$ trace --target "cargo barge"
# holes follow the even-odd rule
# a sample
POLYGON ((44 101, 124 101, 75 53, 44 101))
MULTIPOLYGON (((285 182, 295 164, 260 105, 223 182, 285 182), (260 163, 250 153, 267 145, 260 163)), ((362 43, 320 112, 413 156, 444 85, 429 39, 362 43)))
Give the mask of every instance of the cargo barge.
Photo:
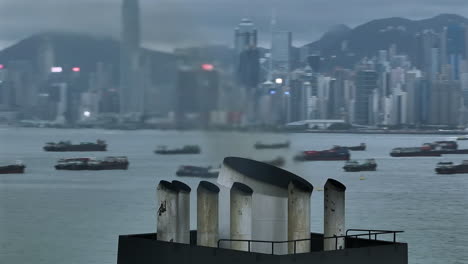
POLYGON ((93 158, 79 158, 63 159, 59 160, 57 165, 55 165, 55 170, 73 170, 77 171, 84 170, 127 170, 129 165, 129 161, 128 161, 127 157, 107 157, 101 160, 93 158))
POLYGON ((53 152, 86 152, 103 151, 107 151, 107 144, 102 140, 97 140, 96 143, 89 142, 85 142, 77 144, 72 144, 71 141, 61 141, 57 143, 51 142, 48 143, 43 147, 44 151, 53 152))
POLYGON ((329 150, 315 151, 305 151, 300 153, 294 157, 294 160, 299 161, 328 161, 349 160, 350 158, 350 153, 348 149, 344 148, 338 148, 334 148, 329 150))

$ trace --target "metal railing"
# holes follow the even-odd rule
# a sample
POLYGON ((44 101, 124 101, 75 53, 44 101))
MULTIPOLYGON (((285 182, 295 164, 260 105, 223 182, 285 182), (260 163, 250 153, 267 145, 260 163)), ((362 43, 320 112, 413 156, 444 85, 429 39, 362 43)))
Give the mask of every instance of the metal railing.
POLYGON ((231 239, 219 239, 217 243, 217 247, 221 248, 220 246, 221 242, 247 242, 247 252, 251 252, 251 243, 262 243, 271 244, 271 255, 274 255, 274 249, 276 244, 286 244, 293 243, 293 254, 297 254, 297 243, 300 242, 309 241, 312 245, 312 241, 332 239, 336 240, 335 241, 335 250, 338 250, 338 240, 343 239, 346 249, 346 238, 357 238, 365 236, 370 240, 372 240, 372 235, 374 238, 374 240, 377 240, 377 236, 387 234, 393 234, 393 243, 396 243, 396 234, 405 232, 403 231, 377 230, 358 229, 348 229, 345 234, 346 235, 328 237, 318 238, 312 238, 302 239, 283 241, 277 241, 255 240, 231 239), (364 233, 348 235, 349 232, 366 232, 364 233))
POLYGON ((374 240, 377 240, 377 236, 379 235, 388 234, 393 234, 393 243, 396 243, 396 234, 405 232, 403 231, 398 231, 380 230, 376 230, 358 229, 348 229, 345 234, 346 238, 347 237, 353 238, 352 237, 356 238, 364 236, 368 236, 368 240, 372 240, 372 236, 374 236, 374 240), (367 232, 365 233, 349 235, 348 234, 349 232, 367 232))

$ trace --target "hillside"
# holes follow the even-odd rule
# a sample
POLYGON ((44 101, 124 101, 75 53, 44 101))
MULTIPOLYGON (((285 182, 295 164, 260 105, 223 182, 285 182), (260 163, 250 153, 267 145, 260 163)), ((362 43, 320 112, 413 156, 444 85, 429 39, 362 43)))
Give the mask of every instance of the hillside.
POLYGON ((318 51, 326 58, 336 56, 335 62, 329 62, 333 65, 349 67, 365 56, 372 57, 376 55, 379 50, 388 49, 390 44, 396 44, 398 48, 399 52, 407 54, 414 60, 416 54, 415 35, 424 30, 431 29, 438 33, 445 27, 451 24, 468 24, 468 19, 461 16, 450 14, 444 14, 429 19, 419 20, 412 20, 401 18, 390 18, 374 20, 364 24, 348 30, 344 26, 339 30, 330 31, 324 34, 322 38, 315 42, 305 45, 309 50, 318 51), (347 43, 347 50, 342 51, 342 43, 347 43))

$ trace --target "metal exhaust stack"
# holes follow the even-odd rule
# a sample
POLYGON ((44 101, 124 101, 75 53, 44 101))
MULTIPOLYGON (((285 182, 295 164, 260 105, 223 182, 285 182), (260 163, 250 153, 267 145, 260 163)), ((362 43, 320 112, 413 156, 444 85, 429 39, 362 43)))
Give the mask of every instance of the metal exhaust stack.
MULTIPOLYGON (((252 197, 252 237, 254 240, 275 241, 284 241, 288 240, 288 187, 291 181, 295 181, 311 189, 313 188, 309 182, 298 176, 290 172, 274 166, 265 163, 243 158, 235 157, 228 157, 224 159, 222 168, 217 181, 219 185, 229 191, 236 182, 244 184, 254 190, 252 197)), ((250 251, 267 254, 272 254, 272 248, 270 244, 264 243, 252 243, 250 251)), ((281 255, 288 253, 288 243, 274 244, 273 253, 281 255)), ((220 219, 229 223, 229 210, 220 214, 220 219)), ((230 232, 230 226, 221 229, 223 236, 229 236, 230 232)))
POLYGON ((217 247, 217 245, 219 234, 219 223, 218 219, 219 211, 219 193, 220 189, 214 184, 206 181, 201 181, 197 189, 197 245, 201 246, 212 247, 217 247))
POLYGON ((175 242, 179 243, 190 244, 190 198, 191 188, 186 184, 182 182, 178 181, 172 181, 172 185, 176 188, 178 192, 177 213, 177 234, 175 242))
MULTIPOLYGON (((230 193, 230 231, 231 239, 248 240, 252 240, 252 198, 253 190, 246 185, 238 182, 235 182, 232 187, 230 193)), ((231 241, 231 249, 236 250, 246 251, 250 251, 249 243, 238 241, 231 241)))
MULTIPOLYGON (((341 236, 345 235, 345 193, 346 187, 341 183, 333 179, 328 179, 325 185, 324 192, 324 236, 326 237, 341 236)), ((345 247, 345 242, 344 238, 340 238, 336 239, 326 239, 324 242, 324 250, 327 251, 327 250, 344 249, 345 247)))
POLYGON ((161 181, 157 188, 157 192, 159 203, 157 214, 157 239, 161 241, 174 242, 176 241, 177 233, 177 217, 178 191, 173 184, 167 181, 161 181))
MULTIPOLYGON (((288 240, 310 239, 310 225, 311 203, 311 196, 313 189, 313 187, 298 181, 292 180, 288 186, 288 240)), ((292 242, 288 243, 288 251, 290 254, 295 253, 303 253, 310 252, 310 240, 305 241, 299 241, 295 243, 292 242)))

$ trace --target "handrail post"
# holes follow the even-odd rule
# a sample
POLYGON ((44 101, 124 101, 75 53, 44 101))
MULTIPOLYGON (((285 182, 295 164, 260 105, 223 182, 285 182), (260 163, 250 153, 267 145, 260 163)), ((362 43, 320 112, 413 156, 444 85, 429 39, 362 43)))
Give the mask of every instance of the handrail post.
POLYGON ((374 240, 377 240, 377 235, 379 234, 375 233, 374 236, 374 240))
POLYGON ((393 243, 396 243, 396 232, 393 232, 393 243))
POLYGON ((369 231, 369 240, 371 240, 371 230, 367 230, 369 231))
POLYGON ((335 235, 334 234, 335 240, 335 250, 339 249, 338 248, 338 237, 335 235))
POLYGON ((295 239, 294 244, 294 254, 296 254, 296 242, 297 242, 295 239))
POLYGON ((250 245, 251 241, 249 239, 248 241, 248 252, 252 251, 251 250, 251 246, 250 245))
POLYGON ((272 249, 271 254, 272 255, 274 255, 274 242, 271 242, 271 244, 272 248, 270 249, 272 249))

